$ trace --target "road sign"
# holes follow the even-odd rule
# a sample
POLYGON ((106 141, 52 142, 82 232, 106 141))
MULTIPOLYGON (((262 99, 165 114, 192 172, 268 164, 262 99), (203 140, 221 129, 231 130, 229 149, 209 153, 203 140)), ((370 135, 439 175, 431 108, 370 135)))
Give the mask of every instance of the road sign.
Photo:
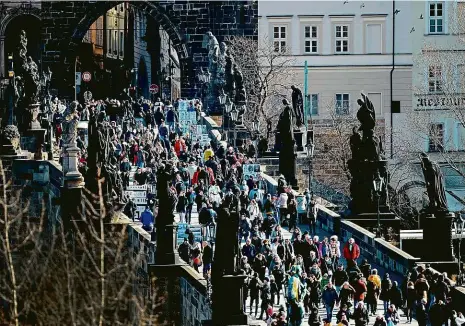
POLYGON ((81 84, 81 79, 82 75, 81 72, 76 72, 75 75, 75 84, 76 86, 80 86, 81 84))
POLYGON ((92 99, 92 93, 90 91, 86 91, 85 93, 84 91, 84 98, 86 102, 90 102, 92 99))
POLYGON ((91 81, 92 76, 91 73, 86 71, 87 72, 83 72, 82 75, 82 79, 84 82, 88 82, 91 81))
POLYGON ((157 94, 159 91, 159 86, 155 84, 151 84, 149 89, 150 93, 155 94, 157 94))

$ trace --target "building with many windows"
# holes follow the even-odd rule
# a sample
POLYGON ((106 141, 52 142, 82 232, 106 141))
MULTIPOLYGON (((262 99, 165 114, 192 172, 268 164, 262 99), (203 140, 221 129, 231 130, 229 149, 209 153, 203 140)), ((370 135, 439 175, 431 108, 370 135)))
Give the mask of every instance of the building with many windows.
POLYGON ((368 95, 375 107, 381 138, 385 140, 388 157, 391 151, 391 125, 396 123, 396 112, 411 108, 412 53, 409 35, 411 12, 410 1, 397 1, 394 6, 392 1, 305 1, 261 1, 259 8, 259 41, 271 43, 275 52, 280 52, 288 58, 292 58, 289 70, 293 83, 301 87, 303 93, 305 61, 308 65, 307 88, 309 119, 315 133, 316 155, 323 155, 321 159, 315 159, 314 170, 315 178, 324 181, 340 178, 342 171, 333 161, 326 162, 323 158, 328 156, 325 152, 331 150, 330 135, 334 133, 334 121, 342 118, 353 117, 359 107, 357 103, 361 91, 368 95))
MULTIPOLYGON (((399 146, 399 152, 407 151, 411 154, 409 158, 418 160, 417 152, 427 152, 431 159, 440 163, 445 177, 449 208, 454 211, 464 209, 465 187, 465 107, 465 41, 463 37, 465 30, 465 3, 461 1, 412 1, 411 6, 411 27, 410 31, 414 66, 412 73, 412 110, 400 114, 403 122, 398 130, 399 146)), ((422 181, 421 170, 416 176, 422 181)))

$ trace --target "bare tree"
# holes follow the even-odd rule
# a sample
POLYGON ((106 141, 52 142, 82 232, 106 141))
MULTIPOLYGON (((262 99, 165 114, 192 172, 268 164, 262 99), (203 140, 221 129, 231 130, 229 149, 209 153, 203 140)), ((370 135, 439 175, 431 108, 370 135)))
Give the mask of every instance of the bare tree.
MULTIPOLYGON (((5 174, 0 160, 1 181, 0 194, 0 205, 2 209, 0 215, 0 261, 4 267, 0 271, 0 299, 7 308, 2 313, 3 323, 18 325, 114 325, 144 324, 162 325, 155 313, 161 301, 161 293, 153 293, 151 298, 137 286, 140 280, 140 266, 148 263, 144 249, 128 247, 128 223, 113 223, 107 220, 101 194, 95 195, 85 192, 86 212, 81 212, 79 219, 71 221, 60 220, 50 228, 45 227, 49 224, 45 203, 40 203, 42 208, 37 217, 29 213, 37 208, 23 191, 12 186, 11 181, 5 174)), ((149 282, 148 277, 142 280, 142 286, 148 289, 149 282)))
POLYGON ((231 52, 237 65, 243 74, 247 97, 248 105, 246 114, 244 116, 244 125, 251 132, 251 122, 256 118, 260 119, 263 130, 266 130, 266 121, 276 122, 281 112, 282 99, 290 96, 290 87, 297 79, 295 74, 292 70, 292 66, 295 61, 293 57, 288 55, 287 50, 283 49, 277 52, 271 41, 267 38, 259 42, 250 38, 239 36, 234 36, 227 40, 231 52))

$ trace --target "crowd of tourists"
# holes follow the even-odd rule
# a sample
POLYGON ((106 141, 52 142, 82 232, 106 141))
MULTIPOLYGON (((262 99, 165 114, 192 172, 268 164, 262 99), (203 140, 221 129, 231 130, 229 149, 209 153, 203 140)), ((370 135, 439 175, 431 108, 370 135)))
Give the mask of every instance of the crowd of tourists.
MULTIPOLYGON (((81 110, 81 120, 85 120, 93 110, 104 110, 111 106, 121 107, 125 111, 123 115, 110 118, 113 152, 118 161, 125 189, 130 185, 132 167, 137 167, 132 182, 137 185, 155 185, 157 181, 157 170, 163 160, 171 160, 176 168, 172 186, 178 197, 176 208, 181 223, 188 223, 186 237, 178 249, 181 258, 209 278, 214 254, 214 235, 218 209, 222 203, 223 196, 234 187, 240 188, 240 220, 238 241, 241 247, 240 270, 247 277, 243 286, 245 311, 250 315, 267 321, 268 325, 300 325, 307 319, 309 325, 348 325, 353 321, 356 326, 369 326, 369 316, 375 316, 374 326, 392 326, 402 322, 410 323, 414 317, 420 326, 461 325, 465 320, 462 314, 453 310, 448 278, 426 266, 418 266, 400 282, 391 279, 389 274, 371 266, 369 262, 361 258, 359 245, 352 238, 342 245, 336 235, 326 236, 316 228, 317 204, 307 188, 302 195, 287 187, 280 188, 278 193, 268 193, 263 180, 243 179, 243 164, 254 163, 255 149, 250 141, 237 148, 216 142, 204 146, 180 127, 178 112, 179 99, 173 103, 158 101, 122 99, 121 101, 92 101, 81 110), (202 240, 196 239, 194 233, 189 231, 192 221, 193 212, 197 212, 199 222, 202 226, 202 240), (378 301, 383 301, 383 309, 378 309, 378 301), (318 310, 323 307, 327 313, 321 315, 318 310)), ((156 195, 149 192, 147 208, 137 217, 135 204, 131 201, 125 207, 125 214, 133 219, 140 219, 145 230, 152 231, 156 214, 156 195)), ((85 133, 78 138, 78 146, 81 150, 80 170, 85 176, 87 155, 85 133)), ((59 145, 61 128, 60 114, 58 109, 54 118, 55 134, 59 145)), ((199 120, 202 103, 193 99, 189 104, 189 110, 196 111, 199 120)))

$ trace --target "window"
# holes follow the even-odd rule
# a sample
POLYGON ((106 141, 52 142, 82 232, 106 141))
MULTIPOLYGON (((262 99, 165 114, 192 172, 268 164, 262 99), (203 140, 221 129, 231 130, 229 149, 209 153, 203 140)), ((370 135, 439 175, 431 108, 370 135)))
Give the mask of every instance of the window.
POLYGON ((96 28, 96 45, 101 46, 103 46, 103 18, 102 16, 97 19, 96 28))
POLYGON ((429 4, 429 33, 432 34, 439 34, 443 33, 444 29, 443 23, 444 25, 443 6, 444 4, 441 2, 433 2, 429 4))
POLYGON ((456 123, 456 124, 457 144, 456 149, 460 151, 464 151, 465 149, 465 126, 461 123, 456 123))
POLYGON ((335 28, 335 52, 338 53, 348 53, 349 51, 349 26, 347 25, 336 25, 335 28))
POLYGON ((435 65, 430 65, 428 71, 428 89, 429 93, 441 93, 442 91, 442 71, 441 66, 435 65))
POLYGON ((349 114, 349 97, 350 99, 349 94, 345 93, 343 94, 336 94, 336 114, 340 115, 344 115, 349 114))
POLYGON ((108 30, 108 39, 107 41, 108 53, 111 54, 112 48, 112 37, 111 30, 108 30))
POLYGON ((310 115, 318 115, 318 109, 319 99, 319 95, 317 94, 311 94, 309 95, 308 96, 308 106, 310 115))
POLYGON ((304 39, 305 37, 304 44, 304 52, 307 53, 317 53, 318 51, 318 27, 316 26, 305 26, 304 29, 304 39))
POLYGON ((274 51, 276 52, 280 52, 284 53, 286 50, 287 33, 286 26, 274 26, 273 29, 273 39, 274 51))
POLYGON ((90 29, 87 31, 83 38, 82 42, 85 43, 91 43, 91 30, 93 25, 91 25, 90 29))
POLYGON ((380 24, 367 24, 366 27, 366 34, 365 38, 366 46, 366 52, 369 54, 378 54, 382 53, 382 35, 381 33, 382 29, 382 25, 380 24))
POLYGON ((116 56, 117 52, 118 42, 118 31, 114 31, 114 39, 112 43, 113 43, 113 52, 116 56))
POLYGON ((124 38, 122 30, 120 33, 119 44, 119 52, 120 56, 123 56, 124 54, 124 38))
POLYGON ((429 142, 428 151, 431 152, 437 152, 441 151, 444 147, 444 125, 441 123, 435 123, 437 124, 432 124, 430 125, 429 136, 429 142))

